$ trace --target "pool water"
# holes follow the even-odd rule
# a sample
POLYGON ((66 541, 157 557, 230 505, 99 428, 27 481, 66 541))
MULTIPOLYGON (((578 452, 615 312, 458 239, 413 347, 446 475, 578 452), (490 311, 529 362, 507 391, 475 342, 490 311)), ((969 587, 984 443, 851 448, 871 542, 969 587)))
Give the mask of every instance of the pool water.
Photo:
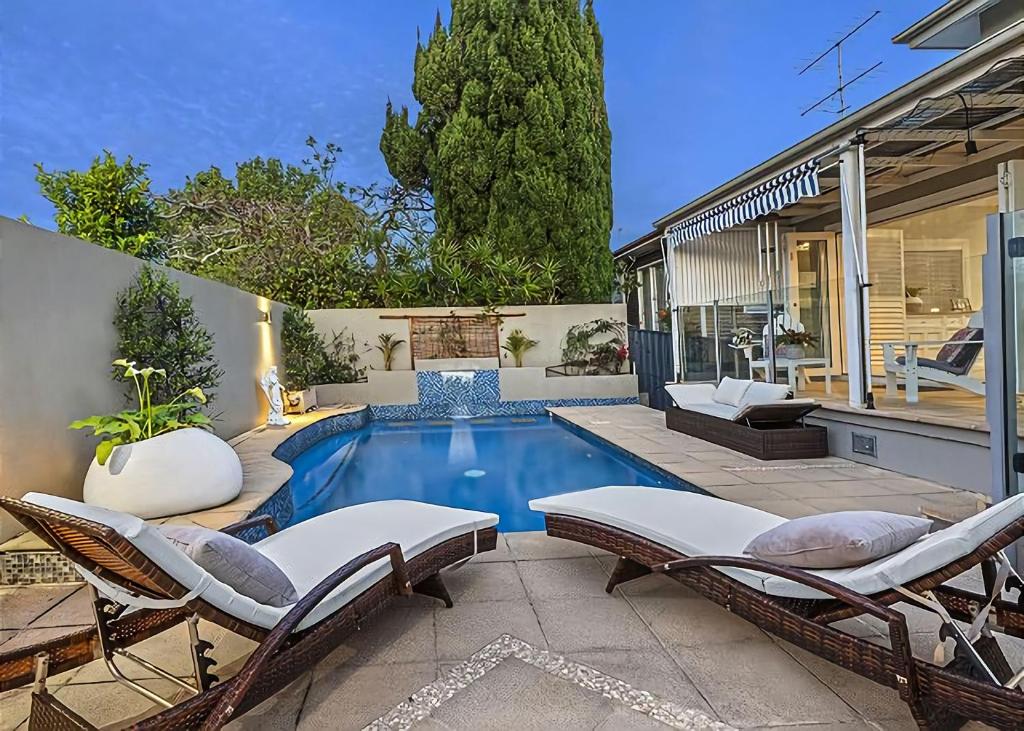
POLYGON ((359 430, 340 434, 315 444, 292 462, 294 473, 291 482, 296 522, 344 506, 376 500, 401 498, 498 513, 501 531, 543 530, 543 515, 528 510, 529 499, 606 485, 640 485, 687 489, 691 487, 567 427, 548 416, 529 417, 502 417, 474 420, 399 422, 376 421, 359 430))

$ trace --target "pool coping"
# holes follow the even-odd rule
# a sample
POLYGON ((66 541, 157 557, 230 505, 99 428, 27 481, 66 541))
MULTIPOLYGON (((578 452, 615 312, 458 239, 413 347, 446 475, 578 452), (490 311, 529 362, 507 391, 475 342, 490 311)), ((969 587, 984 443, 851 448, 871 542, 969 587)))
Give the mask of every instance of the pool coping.
POLYGON ((601 436, 578 425, 549 409, 547 414, 565 428, 586 441, 597 442, 604 448, 622 457, 627 461, 637 463, 671 483, 677 485, 684 490, 707 496, 715 497, 711 492, 668 471, 656 464, 608 440, 601 436))

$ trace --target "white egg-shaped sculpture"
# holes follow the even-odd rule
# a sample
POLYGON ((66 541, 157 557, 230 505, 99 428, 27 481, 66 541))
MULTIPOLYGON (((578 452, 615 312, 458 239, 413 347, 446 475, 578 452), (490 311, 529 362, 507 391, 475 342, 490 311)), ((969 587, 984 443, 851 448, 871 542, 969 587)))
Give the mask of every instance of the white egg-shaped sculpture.
POLYGON ((224 441, 212 433, 198 428, 187 428, 165 433, 143 441, 116 446, 102 466, 94 458, 86 476, 83 492, 86 503, 124 512, 148 519, 199 511, 226 503, 238 496, 242 486, 242 467, 236 452, 224 441))

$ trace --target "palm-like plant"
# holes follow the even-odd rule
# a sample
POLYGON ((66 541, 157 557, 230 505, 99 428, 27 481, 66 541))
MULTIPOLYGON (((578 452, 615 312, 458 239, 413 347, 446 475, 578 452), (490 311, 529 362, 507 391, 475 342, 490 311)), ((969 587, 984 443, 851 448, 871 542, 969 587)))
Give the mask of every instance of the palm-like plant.
POLYGON ((398 347, 407 342, 403 339, 398 339, 395 333, 383 333, 378 336, 379 343, 376 347, 382 354, 384 361, 384 368, 388 371, 392 370, 393 360, 394 354, 398 347))
POLYGON ((521 367, 524 354, 538 344, 538 341, 528 338, 520 329, 516 329, 509 333, 505 343, 501 348, 505 351, 514 359, 515 367, 521 367))

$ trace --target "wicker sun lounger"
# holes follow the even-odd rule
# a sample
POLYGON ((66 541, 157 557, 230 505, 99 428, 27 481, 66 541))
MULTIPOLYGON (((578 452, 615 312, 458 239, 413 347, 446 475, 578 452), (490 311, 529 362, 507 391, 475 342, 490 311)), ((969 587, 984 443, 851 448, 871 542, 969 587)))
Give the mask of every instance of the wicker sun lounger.
MULTIPOLYGON (((37 679, 33 694, 29 729, 89 729, 94 727, 46 691, 46 672, 60 672, 92 659, 95 650, 104 659, 114 678, 166 709, 133 725, 138 729, 216 729, 270 697, 332 651, 348 635, 377 614, 400 594, 422 593, 452 604, 438 572, 495 547, 497 515, 406 501, 384 501, 338 509, 273 534, 253 545, 288 574, 301 598, 295 604, 279 608, 258 603, 216 580, 139 518, 48 495, 30 494, 22 500, 0 498, 0 506, 76 564, 93 586, 95 634, 78 633, 35 659, 37 679), (188 623, 195 683, 187 683, 128 652, 127 647, 182 622, 188 623), (260 643, 235 676, 220 683, 210 672, 209 643, 199 638, 197 621, 201 618, 260 643), (178 686, 187 699, 174 705, 124 676, 114 659, 144 664, 148 670, 178 686), (97 593, 95 584, 108 589, 97 593)), ((24 675, 23 663, 11 662, 3 668, 8 688, 24 675)), ((258 518, 235 526, 249 529, 266 519, 258 518)))
POLYGON ((898 691, 922 729, 957 729, 971 719, 1002 729, 1024 729, 1024 694, 1019 688, 1024 673, 1013 673, 991 630, 1024 638, 1024 615, 1018 599, 1010 601, 1003 592, 1024 588, 1002 551, 1024 534, 1024 495, 1015 496, 967 520, 926 536, 902 551, 862 567, 811 571, 779 566, 742 555, 745 545, 756 535, 786 521, 781 517, 738 504, 686 492, 640 487, 606 487, 531 501, 531 508, 545 513, 547 534, 608 550, 620 557, 606 588, 609 593, 618 584, 656 572, 665 574, 762 629, 831 662, 898 691), (906 617, 891 605, 905 601, 937 613, 942 619, 942 637, 956 640, 955 658, 941 667, 912 656, 906 617), (840 620, 863 616, 874 617, 888 627, 889 647, 855 636, 833 625, 840 620), (944 583, 980 565, 987 596, 948 586, 944 583), (967 631, 953 620, 972 624, 967 631))

